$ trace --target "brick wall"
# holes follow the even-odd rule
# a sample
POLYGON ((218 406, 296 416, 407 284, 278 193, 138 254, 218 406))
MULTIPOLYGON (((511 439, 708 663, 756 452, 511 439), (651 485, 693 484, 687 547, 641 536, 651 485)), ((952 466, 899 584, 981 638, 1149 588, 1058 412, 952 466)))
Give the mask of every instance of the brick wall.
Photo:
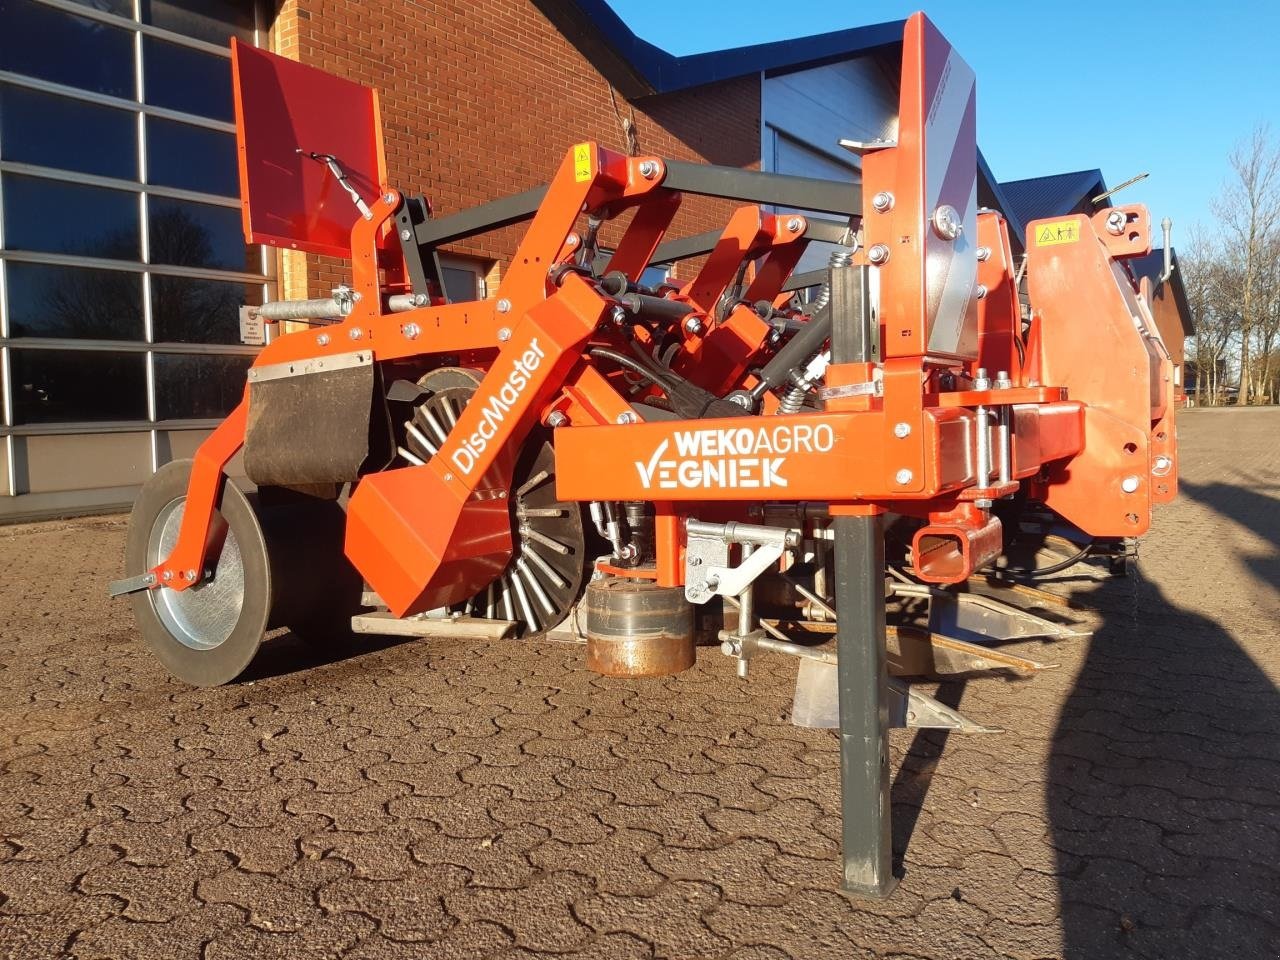
MULTIPOLYGON (((272 48, 279 53, 376 88, 380 95, 391 184, 403 190, 428 194, 439 216, 546 182, 572 143, 589 139, 626 153, 621 117, 634 118, 640 153, 743 167, 758 167, 760 136, 759 78, 754 76, 631 103, 611 96, 607 82, 528 0, 420 0, 282 0, 272 27, 272 48)), ((285 296, 320 296, 349 276, 342 261, 288 253, 280 267, 285 296)), ((722 227, 734 205, 726 201, 687 197, 669 236, 681 236, 722 227)), ((511 254, 522 232, 516 227, 461 243, 454 252, 501 261, 511 254)), ((618 234, 616 227, 601 234, 606 243, 618 234)))

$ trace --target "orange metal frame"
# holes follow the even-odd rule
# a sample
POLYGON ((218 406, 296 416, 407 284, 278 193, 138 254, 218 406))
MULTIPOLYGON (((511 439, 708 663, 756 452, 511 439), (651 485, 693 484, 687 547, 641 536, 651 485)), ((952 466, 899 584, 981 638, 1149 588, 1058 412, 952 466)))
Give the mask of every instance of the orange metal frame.
MULTIPOLYGON (((617 340, 616 303, 588 277, 564 268, 581 242, 574 225, 585 210, 610 217, 635 209, 609 265, 638 280, 670 224, 681 198, 663 185, 665 166, 658 157, 626 157, 586 142, 567 152, 493 299, 384 313, 384 289, 403 275, 403 263, 387 229, 402 196, 384 182, 369 200, 370 219, 355 217, 349 238, 356 306, 341 323, 280 337, 261 351, 255 367, 359 350, 381 363, 468 354, 487 370, 478 391, 429 463, 365 474, 350 497, 346 551, 354 564, 398 616, 461 601, 481 590, 505 566, 513 550, 507 498, 515 453, 536 424, 554 421, 558 495, 567 500, 652 500, 657 510, 655 567, 644 572, 666 586, 682 583, 683 519, 696 511, 746 514, 744 504, 764 500, 826 502, 835 514, 893 511, 927 520, 915 543, 919 571, 943 583, 963 578, 999 551, 1000 533, 989 504, 1026 484, 1051 507, 1093 536, 1132 536, 1146 530, 1152 506, 1176 492, 1171 363, 1123 260, 1150 247, 1149 219, 1141 208, 1125 207, 1125 230, 1115 235, 1104 214, 1030 225, 1028 275, 1034 314, 1025 340, 1006 223, 995 212, 972 215, 972 93, 943 87, 973 80, 922 14, 906 25, 899 141, 864 157, 863 249, 881 243, 889 253, 879 262, 881 362, 830 365, 823 411, 691 421, 640 422, 617 379, 603 373, 586 353, 591 343, 617 340), (981 479, 978 449, 997 450, 999 417, 1011 426, 1009 477, 981 479), (970 233, 943 242, 933 227, 937 199, 954 202, 970 233), (931 348, 932 326, 948 301, 957 332, 949 353, 931 348), (929 152, 956 150, 960 159, 941 181, 928 167, 929 152), (1008 387, 977 389, 978 368, 1008 373, 1008 387), (951 96, 960 112, 950 132, 931 105, 951 96), (871 205, 877 193, 893 197, 889 211, 871 205)), ((743 300, 775 302, 805 247, 805 219, 739 209, 697 275, 669 297, 691 306, 703 329, 684 324, 674 370, 717 396, 749 385, 770 350, 771 327, 742 302, 717 319, 715 308, 746 262, 754 269, 743 300)), ((227 463, 244 441, 248 395, 198 451, 180 536, 172 554, 154 568, 159 588, 183 590, 200 581, 210 524, 227 463)))

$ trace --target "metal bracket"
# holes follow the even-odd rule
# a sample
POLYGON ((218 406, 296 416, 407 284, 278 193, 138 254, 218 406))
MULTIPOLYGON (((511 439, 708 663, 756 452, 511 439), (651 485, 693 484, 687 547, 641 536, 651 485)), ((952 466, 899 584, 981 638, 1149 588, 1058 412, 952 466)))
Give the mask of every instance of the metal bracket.
POLYGON ((779 560, 786 549, 798 546, 800 542, 800 530, 732 522, 718 524, 689 519, 686 523, 686 573, 685 596, 690 603, 701 604, 718 595, 736 597, 750 584, 779 560), (733 543, 753 545, 754 550, 737 568, 729 566, 730 548, 733 543))
POLYGON ((930 599, 928 629, 934 633, 973 643, 984 643, 1039 638, 1067 639, 1089 637, 1089 632, 1075 629, 1068 625, 1047 620, 991 597, 973 593, 961 593, 933 588, 923 584, 909 584, 896 582, 891 586, 895 595, 930 599))
POLYGON ((249 383, 260 383, 285 378, 324 372, 329 372, 371 365, 373 361, 373 354, 369 351, 357 351, 253 367, 249 369, 247 377, 249 383))
POLYGON ((108 596, 114 598, 152 588, 157 582, 156 574, 150 572, 113 581, 108 584, 108 596))

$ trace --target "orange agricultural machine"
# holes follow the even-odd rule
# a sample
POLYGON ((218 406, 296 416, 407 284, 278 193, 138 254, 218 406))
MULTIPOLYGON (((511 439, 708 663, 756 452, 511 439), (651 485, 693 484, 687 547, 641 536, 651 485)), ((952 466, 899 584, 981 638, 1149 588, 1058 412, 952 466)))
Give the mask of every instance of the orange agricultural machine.
POLYGON ((533 635, 558 627, 586 638, 588 667, 610 675, 659 675, 691 667, 698 637, 715 639, 745 677, 752 657, 777 653, 799 658, 796 721, 839 727, 842 748, 845 878, 849 889, 882 896, 891 888, 886 730, 891 726, 982 729, 907 683, 905 677, 1043 666, 1000 649, 1002 641, 1071 632, 982 589, 974 573, 997 564, 1013 572, 1010 551, 1039 523, 1070 531, 1080 555, 1139 536, 1177 485, 1170 360, 1126 260, 1150 250, 1150 218, 1140 205, 1029 224, 1024 265, 1016 263, 1005 219, 978 206, 974 75, 928 20, 919 13, 906 22, 897 138, 841 145, 861 155, 861 186, 618 154, 592 142, 573 145, 546 187, 443 218, 387 182, 374 92, 246 46, 232 48, 246 239, 350 258, 352 281, 328 298, 252 307, 248 319, 278 333, 255 358, 243 400, 190 460, 168 464, 144 487, 131 516, 125 574, 111 592, 130 596, 143 636, 174 675, 201 686, 235 680, 274 625, 315 637, 359 629, 428 634, 472 629, 533 635), (491 300, 449 302, 437 253, 443 245, 527 220, 527 229, 491 300), (686 194, 743 202, 721 234, 670 239, 665 234, 686 194), (829 268, 795 275, 803 251, 818 243, 829 253, 829 268), (649 281, 653 264, 700 263, 685 279, 649 281), (228 464, 240 450, 252 491, 227 481, 228 464), (599 240, 610 221, 619 235, 609 250, 599 240))

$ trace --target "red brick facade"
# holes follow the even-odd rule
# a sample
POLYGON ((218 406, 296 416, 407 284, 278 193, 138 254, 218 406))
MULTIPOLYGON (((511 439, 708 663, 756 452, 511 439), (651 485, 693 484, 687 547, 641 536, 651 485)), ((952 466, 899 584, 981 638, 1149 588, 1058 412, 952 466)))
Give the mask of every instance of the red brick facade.
MULTIPOLYGON (((760 80, 755 75, 632 103, 612 95, 607 81, 528 0, 425 0, 411 4, 402 0, 282 0, 271 31, 274 51, 376 88, 380 95, 390 180, 399 189, 427 194, 439 216, 546 182, 571 144, 590 139, 626 153, 623 119, 634 117, 637 152, 742 167, 758 167, 760 154, 760 80)), ((284 295, 317 297, 348 277, 344 263, 308 256, 305 295, 299 263, 282 263, 284 295)), ((673 225, 672 237, 723 227, 733 204, 690 197, 673 225)), ((499 261, 511 254, 521 229, 513 228, 459 245, 457 252, 499 261)))

